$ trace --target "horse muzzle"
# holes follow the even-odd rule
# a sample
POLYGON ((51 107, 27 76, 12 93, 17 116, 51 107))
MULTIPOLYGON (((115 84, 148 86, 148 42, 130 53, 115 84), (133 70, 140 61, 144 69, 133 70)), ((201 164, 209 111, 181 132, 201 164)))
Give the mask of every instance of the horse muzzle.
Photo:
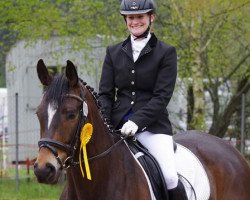
POLYGON ((34 166, 34 172, 36 176, 39 183, 52 184, 56 184, 58 182, 58 178, 59 176, 57 174, 56 169, 52 164, 48 163, 43 167, 39 167, 38 163, 35 163, 34 166))
POLYGON ((62 171, 62 167, 61 166, 55 158, 49 151, 48 149, 44 149, 39 152, 36 162, 34 164, 34 173, 39 183, 51 184, 55 184, 57 183, 62 171))

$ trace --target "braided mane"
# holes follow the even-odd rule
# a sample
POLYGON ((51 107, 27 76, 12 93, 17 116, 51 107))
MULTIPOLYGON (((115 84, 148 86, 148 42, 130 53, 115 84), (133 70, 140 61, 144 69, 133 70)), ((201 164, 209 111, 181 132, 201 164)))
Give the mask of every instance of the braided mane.
POLYGON ((101 102, 97 99, 99 99, 99 95, 98 94, 94 89, 94 88, 90 86, 85 82, 81 79, 79 79, 81 82, 85 87, 91 94, 96 105, 100 113, 102 120, 103 118, 104 123, 107 127, 110 132, 113 133, 116 131, 114 130, 112 125, 111 124, 109 119, 105 117, 104 112, 103 108, 102 110, 101 102))

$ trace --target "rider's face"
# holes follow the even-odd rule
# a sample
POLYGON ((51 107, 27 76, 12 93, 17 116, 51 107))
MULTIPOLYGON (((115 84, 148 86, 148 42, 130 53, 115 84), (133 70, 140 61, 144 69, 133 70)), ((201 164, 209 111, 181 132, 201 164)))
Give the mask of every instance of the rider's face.
POLYGON ((150 15, 146 13, 147 14, 135 14, 127 15, 126 18, 127 23, 127 27, 130 33, 135 36, 138 36, 144 33, 148 27, 150 23, 150 19, 152 23, 154 19, 154 15, 150 15))

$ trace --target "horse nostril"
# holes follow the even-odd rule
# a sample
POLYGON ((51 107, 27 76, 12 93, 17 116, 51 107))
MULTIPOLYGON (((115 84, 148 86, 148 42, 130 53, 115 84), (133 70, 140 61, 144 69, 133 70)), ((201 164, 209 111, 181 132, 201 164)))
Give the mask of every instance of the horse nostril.
POLYGON ((46 163, 46 167, 50 173, 51 171, 52 173, 56 171, 55 167, 50 163, 46 163))
POLYGON ((34 174, 36 175, 38 182, 43 183, 52 183, 50 184, 56 183, 57 179, 57 174, 56 167, 52 164, 48 162, 44 165, 40 165, 39 163, 35 163, 34 166, 34 174))
POLYGON ((36 163, 38 162, 34 163, 33 167, 34 167, 35 170, 38 166, 38 163, 36 163))

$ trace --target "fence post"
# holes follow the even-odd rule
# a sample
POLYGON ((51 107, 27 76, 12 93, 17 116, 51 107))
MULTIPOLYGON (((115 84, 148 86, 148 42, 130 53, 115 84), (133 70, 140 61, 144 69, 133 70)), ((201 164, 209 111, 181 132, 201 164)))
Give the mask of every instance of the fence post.
POLYGON ((15 97, 16 109, 16 145, 15 143, 16 151, 16 175, 15 180, 16 178, 16 191, 20 190, 19 189, 19 173, 18 169, 19 159, 18 157, 19 153, 19 149, 18 145, 19 141, 18 134, 19 136, 18 131, 18 93, 15 93, 15 97))
POLYGON ((29 182, 30 182, 30 166, 31 162, 29 158, 27 158, 26 161, 27 177, 26 181, 29 182))
POLYGON ((244 144, 245 140, 244 142, 245 136, 244 134, 245 130, 245 95, 243 92, 241 99, 241 141, 240 139, 241 143, 240 150, 243 155, 244 153, 244 144))

